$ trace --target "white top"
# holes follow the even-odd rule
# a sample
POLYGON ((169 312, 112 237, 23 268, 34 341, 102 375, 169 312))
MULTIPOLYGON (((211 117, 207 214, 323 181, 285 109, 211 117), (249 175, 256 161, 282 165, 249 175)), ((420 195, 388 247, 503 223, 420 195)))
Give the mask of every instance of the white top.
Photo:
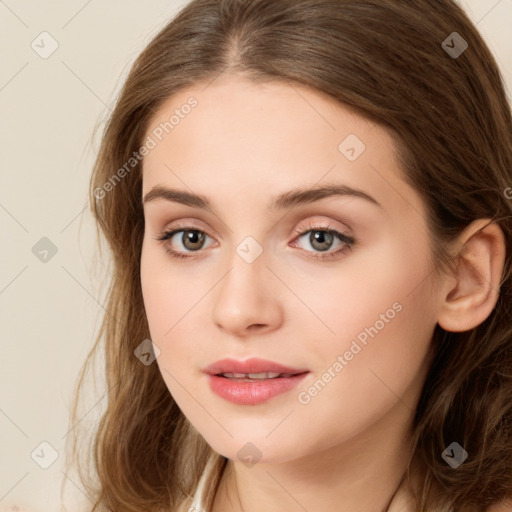
POLYGON ((211 456, 208 460, 202 474, 197 487, 194 495, 192 504, 188 510, 188 512, 208 512, 205 507, 204 499, 206 482, 209 478, 214 468, 214 463, 217 457, 211 456))

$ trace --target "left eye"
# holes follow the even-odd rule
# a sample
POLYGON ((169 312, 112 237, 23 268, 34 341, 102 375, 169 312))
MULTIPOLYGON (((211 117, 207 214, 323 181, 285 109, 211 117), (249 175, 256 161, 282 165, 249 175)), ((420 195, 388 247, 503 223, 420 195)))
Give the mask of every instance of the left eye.
POLYGON ((315 252, 325 252, 330 250, 334 242, 338 241, 341 248, 330 253, 331 254, 335 254, 351 247, 355 240, 351 237, 332 229, 322 228, 313 228, 299 234, 298 240, 305 238, 315 252))

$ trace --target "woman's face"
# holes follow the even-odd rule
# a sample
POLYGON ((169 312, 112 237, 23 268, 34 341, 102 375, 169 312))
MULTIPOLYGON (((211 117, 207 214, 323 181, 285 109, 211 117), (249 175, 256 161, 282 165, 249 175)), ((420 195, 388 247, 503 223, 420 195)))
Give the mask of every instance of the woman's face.
POLYGON ((232 459, 283 462, 344 445, 370 432, 388 432, 386 425, 409 425, 426 373, 440 296, 433 277, 425 208, 419 195, 401 180, 391 137, 384 129, 354 114, 330 98, 305 87, 279 82, 257 84, 231 75, 181 91, 159 108, 147 132, 143 174, 145 230, 141 261, 142 288, 151 337, 158 350, 157 363, 169 391, 190 422, 216 451, 232 459), (260 375, 250 380, 232 374, 263 373, 267 371, 295 376, 260 375), (242 364, 254 358, 265 360, 259 367, 242 364), (237 367, 215 363, 226 358, 239 363, 237 367), (157 240, 164 232, 177 232, 162 241, 157 240), (230 373, 227 377, 206 374, 208 367, 213 374, 230 373))

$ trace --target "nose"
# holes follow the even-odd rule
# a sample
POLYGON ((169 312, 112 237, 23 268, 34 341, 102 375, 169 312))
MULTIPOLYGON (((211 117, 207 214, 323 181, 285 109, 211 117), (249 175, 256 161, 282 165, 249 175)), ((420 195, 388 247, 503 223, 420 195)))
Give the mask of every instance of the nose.
POLYGON ((283 308, 282 301, 283 287, 272 271, 270 271, 263 253, 254 261, 249 263, 235 253, 230 260, 230 269, 221 280, 214 295, 214 303, 212 315, 213 321, 217 327, 239 338, 243 338, 255 333, 267 333, 279 328, 283 319, 283 308))

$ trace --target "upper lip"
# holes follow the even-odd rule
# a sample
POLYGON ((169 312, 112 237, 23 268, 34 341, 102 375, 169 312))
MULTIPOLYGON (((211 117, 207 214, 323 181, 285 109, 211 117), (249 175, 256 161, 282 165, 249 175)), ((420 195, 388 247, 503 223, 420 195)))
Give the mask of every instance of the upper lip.
POLYGON ((300 374, 309 371, 309 370, 302 368, 295 368, 286 366, 273 361, 256 358, 251 358, 244 361, 239 361, 227 358, 215 362, 202 370, 211 375, 216 375, 224 373, 242 373, 246 374, 253 373, 259 373, 272 372, 288 374, 300 374))

